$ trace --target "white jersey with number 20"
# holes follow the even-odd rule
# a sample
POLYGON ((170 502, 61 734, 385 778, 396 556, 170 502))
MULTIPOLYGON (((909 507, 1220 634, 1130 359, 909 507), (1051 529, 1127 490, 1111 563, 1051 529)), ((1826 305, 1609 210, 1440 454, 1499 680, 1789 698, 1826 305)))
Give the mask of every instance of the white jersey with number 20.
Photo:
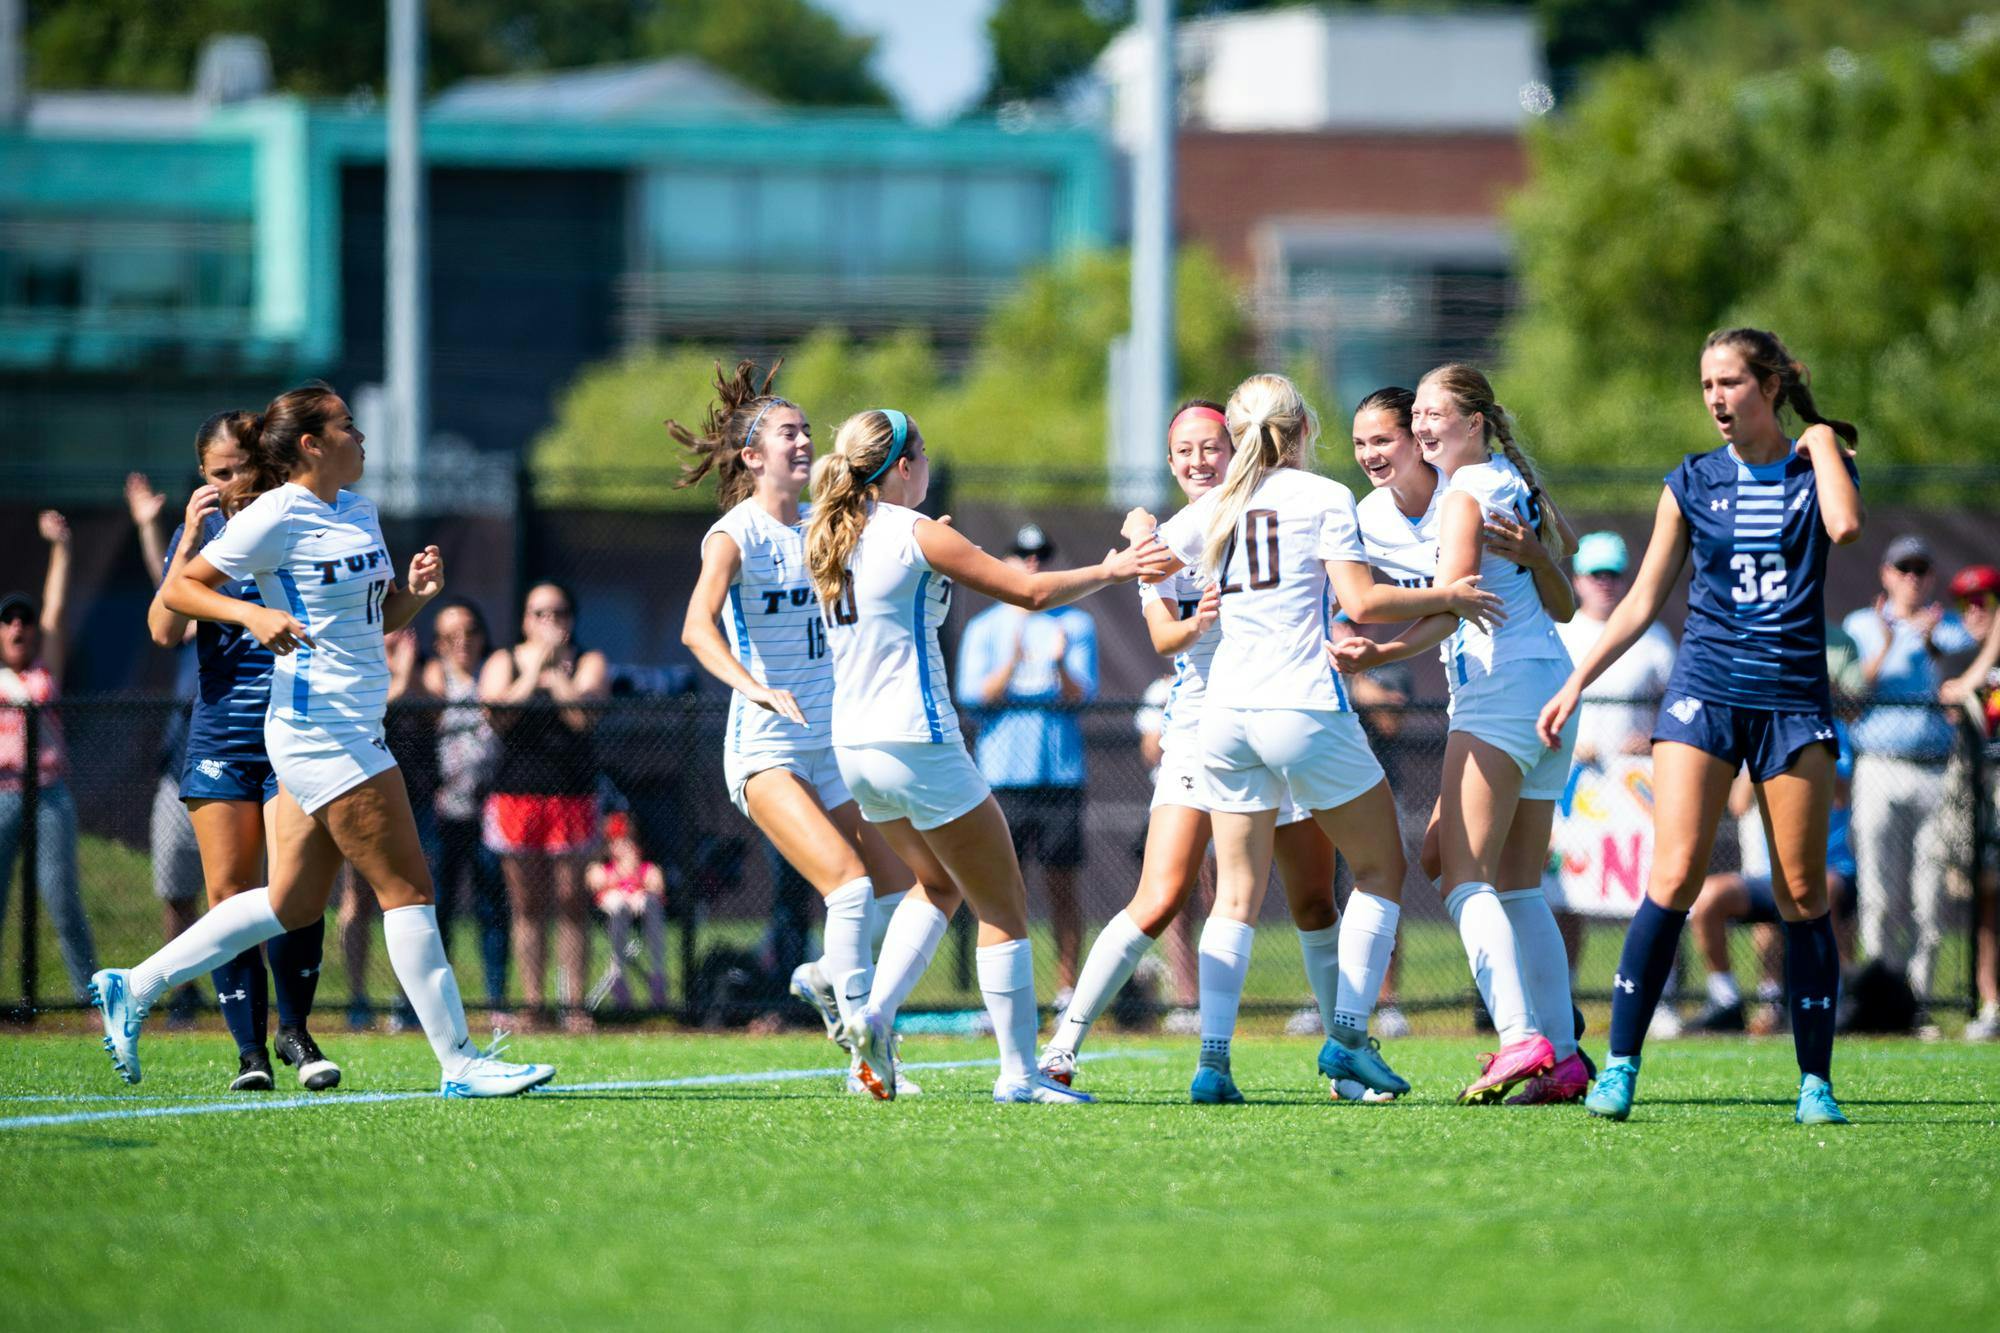
MULTIPOLYGON (((1354 497, 1342 483, 1294 468, 1270 471, 1251 496, 1218 575, 1221 590, 1220 639, 1208 676, 1207 705, 1220 708, 1352 711, 1347 692, 1325 654, 1330 597, 1326 561, 1365 562, 1354 497)), ((1159 536, 1171 553, 1190 566, 1199 560, 1222 489, 1217 487, 1160 526, 1159 536)))

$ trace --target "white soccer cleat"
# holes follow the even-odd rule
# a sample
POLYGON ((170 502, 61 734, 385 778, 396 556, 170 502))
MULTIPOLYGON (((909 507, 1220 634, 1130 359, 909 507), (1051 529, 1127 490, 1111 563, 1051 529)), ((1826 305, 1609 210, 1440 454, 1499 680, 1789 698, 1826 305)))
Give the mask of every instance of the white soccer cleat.
MULTIPOLYGON (((923 1089, 906 1075, 902 1061, 899 1056, 894 1059, 896 1093, 898 1097, 921 1096, 923 1089)), ((860 1060, 851 1055, 846 1084, 846 1091, 851 1095, 872 1095, 860 1076, 860 1060)))
POLYGON ((793 970, 789 985, 790 994, 814 1009, 822 1020, 828 1039, 849 1050, 838 1008, 837 997, 817 959, 801 964, 793 970))
POLYGON ((1039 1072, 1044 1076, 1065 1086, 1072 1086, 1078 1058, 1074 1051, 1049 1046, 1044 1048, 1038 1060, 1039 1072))
POLYGON ((898 1089, 895 1067, 894 1035, 891 1027, 870 1007, 855 1013, 845 1026, 846 1046, 858 1061, 851 1071, 871 1095, 880 1100, 894 1100, 898 1089))
POLYGON ((100 1013, 104 1031, 103 1044, 120 1076, 130 1085, 142 1081, 137 1045, 146 1010, 132 1001, 129 984, 129 969, 99 969, 89 980, 88 996, 100 1013))
POLYGON ((1094 1103, 1097 1099, 1090 1094, 1074 1089, 1056 1081, 1038 1071, 1034 1074, 1013 1078, 1003 1077, 996 1082, 993 1093, 993 1101, 1000 1104, 1033 1103, 1073 1105, 1094 1103))
POLYGON ((465 1063, 456 1074, 445 1074, 441 1082, 440 1096, 448 1099, 505 1097, 519 1095, 551 1081, 557 1072, 554 1065, 508 1062, 497 1058, 508 1040, 506 1034, 499 1034, 489 1047, 465 1063))

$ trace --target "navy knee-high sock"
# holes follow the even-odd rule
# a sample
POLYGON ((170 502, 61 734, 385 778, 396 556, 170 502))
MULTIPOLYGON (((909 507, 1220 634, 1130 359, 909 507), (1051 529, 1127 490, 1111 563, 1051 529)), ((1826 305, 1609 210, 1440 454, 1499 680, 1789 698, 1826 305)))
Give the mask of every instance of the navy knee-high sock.
POLYGON ((1608 1051, 1615 1057, 1637 1057, 1677 956, 1679 943, 1689 913, 1661 908, 1649 898, 1642 902, 1627 931, 1615 980, 1608 1051))
POLYGON ((1785 952, 1784 969, 1797 1060, 1801 1073, 1815 1075, 1830 1082, 1830 1068, 1835 1032, 1835 1014, 1840 982, 1838 948, 1829 912, 1809 921, 1784 923, 1785 952))
POLYGON ((326 920, 322 917, 304 926, 271 939, 264 946, 268 955, 280 1028, 305 1028, 312 1010, 322 962, 326 920))
POLYGON ((224 1021, 240 1052, 263 1049, 268 1025, 268 1004, 264 958, 259 946, 252 946, 211 971, 224 1021))

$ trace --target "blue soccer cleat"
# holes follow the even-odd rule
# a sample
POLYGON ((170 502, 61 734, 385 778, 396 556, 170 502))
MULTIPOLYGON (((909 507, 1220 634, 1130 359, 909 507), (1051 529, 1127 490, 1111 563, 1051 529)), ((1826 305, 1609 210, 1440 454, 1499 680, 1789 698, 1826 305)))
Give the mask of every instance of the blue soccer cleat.
POLYGON ((555 1067, 547 1064, 507 1062, 498 1058, 506 1039, 504 1034, 453 1074, 446 1074, 441 1081, 440 1096, 449 1099, 495 1098, 519 1095, 551 1081, 556 1073, 555 1067))
POLYGON ((1619 1121, 1627 1119, 1631 1111, 1639 1067, 1637 1058, 1611 1057, 1599 1074, 1594 1087, 1585 1100, 1585 1107, 1592 1116, 1619 1121))
POLYGON ((1845 1125, 1851 1123, 1836 1102, 1830 1083, 1814 1075, 1805 1075, 1802 1079, 1795 1116, 1795 1123, 1807 1125, 1845 1125))
POLYGON ((1369 1036, 1363 1045, 1350 1047, 1329 1036, 1325 1041, 1318 1055, 1317 1066, 1320 1073, 1330 1080, 1351 1079, 1374 1091, 1398 1095, 1409 1093, 1411 1084, 1390 1068, 1380 1054, 1380 1042, 1369 1036))
POLYGON ((128 969, 103 969, 93 973, 88 988, 89 998, 99 1011, 104 1029, 103 1045, 109 1054, 114 1067, 127 1084, 137 1084, 142 1080, 137 1045, 146 1010, 138 1006, 131 997, 128 969))
POLYGON ((1190 1087, 1190 1100, 1197 1104, 1239 1104, 1245 1101, 1228 1071, 1211 1066, 1201 1066, 1197 1070, 1190 1087))

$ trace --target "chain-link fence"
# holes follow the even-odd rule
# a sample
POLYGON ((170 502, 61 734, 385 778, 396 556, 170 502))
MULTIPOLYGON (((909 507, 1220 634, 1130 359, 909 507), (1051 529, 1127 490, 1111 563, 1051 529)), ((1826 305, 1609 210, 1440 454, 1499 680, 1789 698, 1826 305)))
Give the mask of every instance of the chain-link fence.
MULTIPOLYGON (((662 1014, 693 1023, 806 1020, 784 991, 792 966, 816 953, 817 898, 729 802, 721 770, 727 704, 714 694, 627 693, 578 712, 403 701, 392 705, 388 732, 418 813, 462 990, 473 1007, 522 1008, 530 996, 607 1016, 662 1014), (660 866, 663 897, 648 903, 641 880, 611 878, 633 893, 594 893, 589 864, 601 860, 604 819, 622 811, 645 859, 660 866), (523 975, 546 938, 545 985, 523 975)), ((12 903, 0 898, 0 993, 20 1009, 72 1007, 93 965, 134 963, 161 943, 167 901, 202 902, 203 876, 175 785, 187 704, 165 698, 72 698, 49 710, 0 703, 0 732, 16 731, 26 753, 62 756, 40 786, 0 788, 0 855, 12 903)), ((1865 753, 1844 793, 1855 818, 1848 839, 1883 838, 1894 854, 1860 853, 1861 866, 1888 866, 1896 884, 1862 883, 1838 905, 1860 961, 1863 936, 1901 972, 1927 979, 1933 1006, 1961 1005, 1970 995, 1974 864, 1986 864, 1992 772, 1975 741, 1963 738, 1952 761, 1875 765, 1865 753)), ((1153 784, 1141 737, 1147 706, 1124 700, 1060 709, 1082 743, 1083 785, 1005 802, 1017 812, 1035 936, 1038 995, 1049 1002, 1072 963, 1059 957, 1051 910, 1072 893, 1086 948, 1097 926, 1131 900, 1153 784)), ((1408 1014, 1462 1027, 1477 1005, 1456 931, 1415 863, 1436 794, 1447 725, 1439 705, 1366 708, 1362 717, 1395 792, 1411 863, 1393 993, 1384 997, 1408 1014)), ((1579 768, 1565 802, 1550 879, 1593 915, 1578 917, 1577 987, 1582 997, 1606 997, 1628 910, 1642 890, 1649 824, 1643 756, 1579 768)), ((318 1005, 361 1021, 394 1021, 399 999, 366 890, 344 883, 334 894, 318 1005)), ((1282 891, 1267 895, 1246 995, 1246 1013, 1280 1016, 1311 1004, 1282 891)), ((1147 1022, 1196 1003, 1192 940, 1205 910, 1205 887, 1119 1004, 1126 1021, 1147 1022)), ((977 1009, 968 918, 964 915, 911 1002, 912 1011, 977 1009)), ((1730 944, 1745 993, 1773 968, 1768 942, 1735 928, 1730 944)), ((1725 817, 1713 864, 1719 875, 1754 871, 1736 830, 1754 825, 1725 817)), ((1699 930, 1687 943, 1679 995, 1690 1009, 1702 1002, 1699 930)), ((192 986, 170 1003, 186 1014, 213 1005, 212 988, 192 986)))

